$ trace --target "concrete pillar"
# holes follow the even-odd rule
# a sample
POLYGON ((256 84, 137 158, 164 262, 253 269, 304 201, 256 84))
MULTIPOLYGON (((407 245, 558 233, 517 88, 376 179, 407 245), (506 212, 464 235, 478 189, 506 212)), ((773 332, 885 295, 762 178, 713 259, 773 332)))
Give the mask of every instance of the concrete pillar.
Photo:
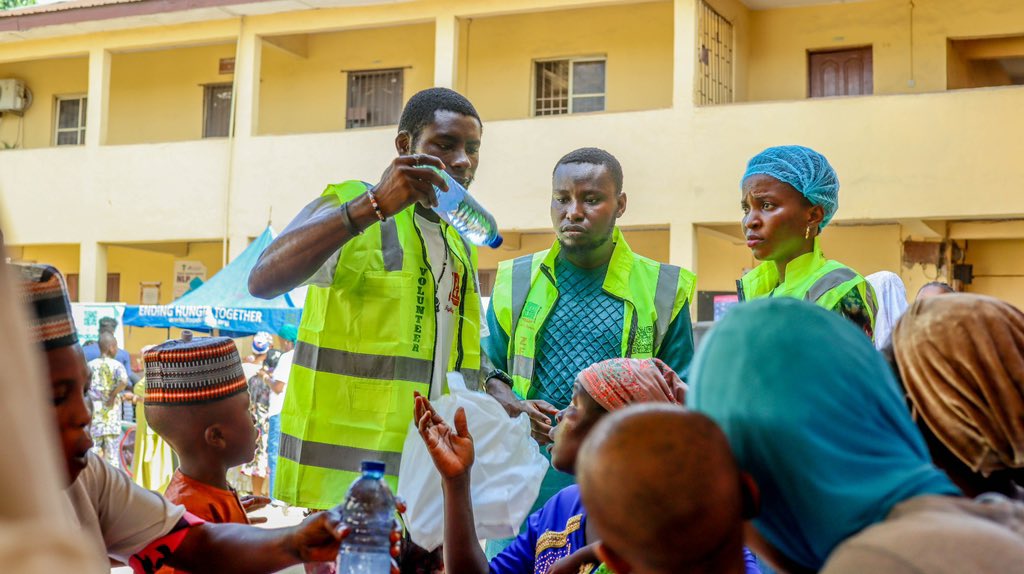
POLYGON ((434 86, 443 87, 455 89, 457 85, 460 26, 458 18, 453 14, 441 14, 436 17, 435 24, 435 51, 434 74, 434 86))
POLYGON ((233 122, 233 136, 230 141, 228 164, 226 168, 227 189, 225 190, 224 203, 225 216, 223 234, 227 244, 223 252, 225 265, 238 256, 248 245, 248 237, 237 232, 233 220, 235 202, 242 200, 238 187, 239 175, 235 168, 236 156, 239 148, 235 139, 244 140, 255 136, 258 132, 260 74, 263 39, 249 29, 245 16, 240 19, 238 42, 236 49, 233 98, 234 109, 233 122))
POLYGON ((109 52, 101 48, 96 48, 89 51, 88 78, 88 94, 85 145, 91 147, 99 146, 106 143, 107 136, 109 101, 111 56, 109 52))
POLYGON ((79 280, 79 302, 105 302, 107 298, 107 246, 100 243, 91 241, 84 241, 80 245, 79 280))
POLYGON ((671 264, 680 266, 695 272, 697 263, 697 247, 696 228, 691 221, 672 220, 670 224, 670 239, 669 260, 671 264))
POLYGON ((689 109, 693 107, 694 80, 696 69, 696 0, 674 0, 674 36, 673 59, 673 107, 677 109, 689 109))
POLYGON ((262 45, 262 39, 254 33, 248 30, 244 16, 241 22, 235 63, 234 82, 235 113, 234 118, 234 136, 244 138, 256 135, 258 130, 259 92, 262 45))

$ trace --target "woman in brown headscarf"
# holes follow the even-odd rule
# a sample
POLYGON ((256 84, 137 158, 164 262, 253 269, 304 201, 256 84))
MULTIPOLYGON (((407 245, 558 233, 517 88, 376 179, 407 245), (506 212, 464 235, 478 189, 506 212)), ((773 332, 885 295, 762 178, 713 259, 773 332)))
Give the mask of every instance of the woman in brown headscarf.
POLYGON ((892 342, 894 356, 916 420, 924 435, 935 461, 967 495, 974 496, 986 492, 997 492, 1024 500, 1024 492, 1019 485, 1024 484, 1024 313, 1007 303, 990 297, 964 294, 956 297, 943 297, 920 300, 906 313, 894 331, 892 342))

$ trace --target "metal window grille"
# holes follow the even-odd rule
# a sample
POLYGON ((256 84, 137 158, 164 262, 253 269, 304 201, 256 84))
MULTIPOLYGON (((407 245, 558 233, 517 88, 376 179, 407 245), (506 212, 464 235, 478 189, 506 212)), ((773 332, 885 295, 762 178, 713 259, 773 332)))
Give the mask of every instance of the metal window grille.
POLYGON ((605 110, 605 86, 606 64, 605 59, 569 59, 542 61, 535 62, 534 93, 534 115, 541 116, 600 111, 605 110))
POLYGON ((378 126, 395 125, 399 120, 403 101, 404 69, 381 70, 348 72, 348 98, 346 116, 346 129, 378 126))
POLYGON ((698 9, 698 39, 699 47, 697 55, 698 80, 696 87, 697 103, 701 105, 731 103, 733 99, 733 25, 702 0, 698 9))
POLYGON ((232 84, 216 84, 204 86, 204 119, 203 138, 228 137, 230 131, 232 88, 232 84))
POLYGON ((87 98, 81 95, 73 97, 57 97, 56 104, 55 132, 54 139, 55 145, 83 145, 85 140, 87 98))

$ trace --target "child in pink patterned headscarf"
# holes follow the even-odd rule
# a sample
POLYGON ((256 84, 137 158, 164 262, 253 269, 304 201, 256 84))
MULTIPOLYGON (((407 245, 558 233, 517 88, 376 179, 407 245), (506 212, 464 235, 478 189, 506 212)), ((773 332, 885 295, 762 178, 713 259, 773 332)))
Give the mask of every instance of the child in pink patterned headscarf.
POLYGON ((686 385, 672 369, 659 359, 641 359, 619 358, 602 361, 581 371, 576 381, 608 412, 635 402, 657 402, 684 403, 685 397, 686 385))
MULTIPOLYGON (((563 489, 528 519, 526 530, 504 551, 488 562, 477 540, 473 520, 469 478, 475 452, 464 409, 457 410, 451 425, 439 416, 425 397, 418 396, 415 417, 419 431, 444 482, 446 522, 444 544, 445 564, 449 571, 465 574, 508 574, 582 572, 594 572, 600 561, 597 555, 597 534, 587 525, 586 514, 576 484, 563 489)), ((631 404, 644 403, 682 404, 687 387, 673 371, 659 359, 610 359, 585 368, 577 377, 571 404, 558 414, 558 424, 550 431, 553 442, 551 454, 552 465, 559 471, 575 474, 580 446, 596 424, 609 413, 631 404)), ((753 555, 744 549, 742 565, 746 574, 760 574, 753 555)))

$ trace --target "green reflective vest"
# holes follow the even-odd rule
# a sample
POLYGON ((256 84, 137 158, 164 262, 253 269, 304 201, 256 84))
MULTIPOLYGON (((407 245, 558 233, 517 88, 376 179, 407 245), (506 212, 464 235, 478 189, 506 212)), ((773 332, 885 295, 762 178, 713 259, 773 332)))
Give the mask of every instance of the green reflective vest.
MULTIPOLYGON (((686 269, 657 262, 632 252, 619 229, 615 228, 613 238, 615 245, 603 286, 605 292, 622 301, 625 308, 621 348, 621 357, 648 358, 656 355, 671 322, 692 298, 695 287, 695 275, 686 269)), ((533 380, 537 342, 545 322, 559 295, 554 269, 560 246, 556 241, 551 249, 499 263, 492 300, 496 318, 509 337, 507 356, 515 391, 520 397, 528 398, 533 380)))
MULTIPOLYGON (((344 244, 330 288, 308 287, 281 419, 281 439, 274 495, 301 508, 328 509, 342 502, 351 483, 359 477, 362 460, 378 460, 386 463, 386 476, 395 490, 403 446, 414 409, 413 390, 430 397, 431 385, 441 384, 447 393, 447 381, 432 381, 435 361, 447 361, 447 371, 462 371, 470 388, 480 387, 480 299, 476 282, 476 250, 445 223, 441 225, 458 277, 450 300, 437 302, 436 285, 424 241, 411 207, 344 244), (457 309, 452 349, 448 356, 435 357, 436 305, 449 304, 457 309)), ((368 185, 356 180, 329 186, 324 193, 346 202, 364 193, 368 185)))
POLYGON ((877 309, 875 294, 869 283, 857 272, 839 262, 826 259, 820 247, 820 238, 815 238, 813 251, 797 257, 786 266, 786 281, 780 283, 778 268, 774 262, 768 261, 762 263, 741 278, 742 300, 751 300, 766 297, 789 297, 806 300, 826 309, 833 310, 849 292, 855 289, 859 291, 873 328, 877 309))

